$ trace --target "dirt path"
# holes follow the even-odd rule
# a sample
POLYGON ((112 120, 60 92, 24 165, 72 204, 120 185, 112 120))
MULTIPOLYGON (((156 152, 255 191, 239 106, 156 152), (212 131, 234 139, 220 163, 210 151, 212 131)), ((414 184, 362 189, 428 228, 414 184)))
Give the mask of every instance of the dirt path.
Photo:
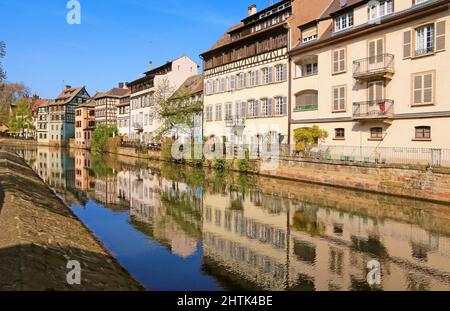
POLYGON ((71 212, 48 188, 30 168, 16 155, 3 151, 0 146, 0 290, 143 290, 142 286, 134 279, 120 265, 71 212), (69 285, 67 281, 67 275, 70 271, 67 267, 68 261, 77 260, 81 266, 81 285, 69 285))

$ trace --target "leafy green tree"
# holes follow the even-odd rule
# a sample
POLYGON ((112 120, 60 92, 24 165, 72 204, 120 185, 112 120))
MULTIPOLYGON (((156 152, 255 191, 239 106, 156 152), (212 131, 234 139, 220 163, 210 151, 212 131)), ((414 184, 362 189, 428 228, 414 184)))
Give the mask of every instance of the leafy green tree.
POLYGON ((17 102, 17 107, 13 111, 10 123, 10 132, 17 133, 24 135, 25 131, 30 131, 35 129, 33 124, 32 111, 31 107, 28 100, 23 98, 17 102))
POLYGON ((93 153, 96 154, 101 154, 106 152, 108 140, 110 138, 118 136, 118 130, 116 126, 112 126, 100 125, 95 130, 93 134, 93 136, 91 148, 93 153))
POLYGON ((194 125, 194 116, 198 113, 202 111, 203 107, 201 103, 195 100, 195 96, 189 88, 182 90, 177 90, 171 97, 166 96, 174 92, 170 85, 169 81, 163 81, 159 84, 155 93, 155 100, 158 104, 158 116, 161 121, 162 125, 158 132, 158 136, 159 140, 163 136, 168 133, 176 127, 181 131, 189 129, 189 132, 184 134, 190 134, 190 130, 194 125))
POLYGON ((11 107, 17 104, 18 101, 23 98, 27 98, 29 95, 29 90, 26 86, 21 83, 6 83, 8 82, 1 83, 0 81, 0 86, 2 86, 0 90, 0 124, 5 124, 9 126, 11 114, 10 116, 11 107))
POLYGON ((322 141, 330 136, 327 131, 321 129, 316 125, 312 126, 314 127, 308 128, 300 128, 294 131, 294 138, 296 145, 296 151, 302 153, 306 156, 310 154, 311 149, 316 146, 322 141))

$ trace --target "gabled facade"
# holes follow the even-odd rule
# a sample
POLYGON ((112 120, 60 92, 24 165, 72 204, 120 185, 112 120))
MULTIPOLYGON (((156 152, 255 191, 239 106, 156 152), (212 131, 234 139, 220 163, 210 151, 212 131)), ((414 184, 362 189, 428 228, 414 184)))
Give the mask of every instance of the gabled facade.
POLYGON ((50 145, 54 145, 63 146, 68 145, 70 140, 75 138, 75 111, 76 107, 86 102, 90 97, 84 86, 83 87, 73 88, 70 86, 65 86, 63 91, 54 101, 49 103, 48 108, 49 115, 48 116, 48 139, 50 145))
POLYGON ((95 120, 97 126, 101 125, 105 125, 110 126, 116 125, 117 119, 117 107, 121 102, 122 99, 129 100, 130 92, 124 83, 119 83, 118 87, 110 90, 104 93, 98 93, 94 96, 95 104, 95 120))
POLYGON ((77 148, 88 149, 91 147, 93 133, 96 127, 95 110, 96 107, 95 102, 92 98, 86 103, 78 106, 75 111, 75 144, 77 148))
POLYGON ((187 78, 198 73, 198 66, 193 60, 186 56, 183 56, 154 69, 150 66, 148 70, 143 77, 127 84, 131 91, 130 98, 130 120, 131 124, 130 133, 130 139, 134 141, 138 141, 146 144, 154 142, 162 123, 159 113, 159 101, 169 99, 187 78))
POLYGON ((170 131, 166 136, 175 138, 184 143, 191 139, 201 145, 203 141, 202 129, 203 117, 203 78, 202 73, 198 75, 195 75, 188 78, 173 95, 169 100, 170 103, 163 114, 169 116, 174 113, 182 113, 192 116, 193 127, 189 128, 184 125, 175 125, 170 131))
POLYGON ((327 7, 329 0, 317 0, 312 6, 311 1, 297 0, 284 0, 270 6, 258 12, 255 4, 248 8, 248 16, 231 28, 214 44, 212 48, 201 55, 204 61, 204 134, 206 138, 215 137, 232 144, 257 146, 260 151, 264 142, 287 144, 289 140, 289 89, 290 71, 288 51, 291 46, 290 42, 299 35, 294 26, 313 18, 327 7))
POLYGON ((35 125, 36 129, 36 133, 38 144, 40 144, 47 145, 49 141, 48 134, 48 112, 49 104, 53 102, 49 100, 37 107, 36 114, 36 123, 35 125))
POLYGON ((401 0, 366 1, 348 0, 334 0, 323 14, 312 22, 300 25, 301 35, 296 46, 290 53, 292 60, 292 100, 291 135, 295 129, 317 125, 329 133, 324 145, 364 147, 450 148, 450 141, 446 135, 450 130, 450 91, 448 87, 450 76, 450 54, 447 36, 450 32, 449 0, 427 0, 423 1, 401 0))

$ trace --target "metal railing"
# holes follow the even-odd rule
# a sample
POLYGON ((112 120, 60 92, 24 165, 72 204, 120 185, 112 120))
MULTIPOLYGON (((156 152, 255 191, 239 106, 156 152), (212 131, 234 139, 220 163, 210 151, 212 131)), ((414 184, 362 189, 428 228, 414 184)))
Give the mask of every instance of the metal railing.
POLYGON ((416 55, 414 56, 420 56, 429 54, 434 52, 434 46, 429 46, 431 47, 427 47, 422 49, 416 49, 414 54, 416 55))
POLYGON ((296 151, 295 145, 281 145, 280 152, 281 157, 287 158, 312 159, 327 161, 332 161, 356 163, 377 164, 419 165, 437 167, 450 167, 450 149, 436 148, 422 148, 398 147, 340 146, 332 146, 322 145, 312 149, 308 155, 296 151))
POLYGON ((386 118, 393 117, 394 113, 394 101, 390 99, 379 99, 381 100, 376 100, 361 102, 355 102, 353 105, 353 119, 371 119, 386 118))
POLYGON ((374 56, 354 61, 353 64, 353 77, 358 78, 366 76, 371 76, 375 74, 391 73, 395 73, 394 62, 394 55, 390 54, 382 54, 374 56))
POLYGON ((228 118, 226 121, 226 126, 229 127, 245 127, 245 124, 246 118, 242 116, 235 116, 231 118, 228 118))

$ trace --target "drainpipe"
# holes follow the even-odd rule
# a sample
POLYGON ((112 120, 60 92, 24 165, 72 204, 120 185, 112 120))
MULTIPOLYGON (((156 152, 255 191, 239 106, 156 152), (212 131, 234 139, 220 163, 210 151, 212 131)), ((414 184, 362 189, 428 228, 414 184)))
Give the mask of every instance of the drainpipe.
POLYGON ((292 118, 291 107, 292 103, 291 102, 292 82, 291 61, 291 57, 289 53, 290 52, 291 42, 291 33, 289 23, 287 26, 288 35, 287 36, 287 43, 288 63, 288 137, 287 135, 288 139, 289 150, 290 150, 291 140, 291 116, 292 118))

